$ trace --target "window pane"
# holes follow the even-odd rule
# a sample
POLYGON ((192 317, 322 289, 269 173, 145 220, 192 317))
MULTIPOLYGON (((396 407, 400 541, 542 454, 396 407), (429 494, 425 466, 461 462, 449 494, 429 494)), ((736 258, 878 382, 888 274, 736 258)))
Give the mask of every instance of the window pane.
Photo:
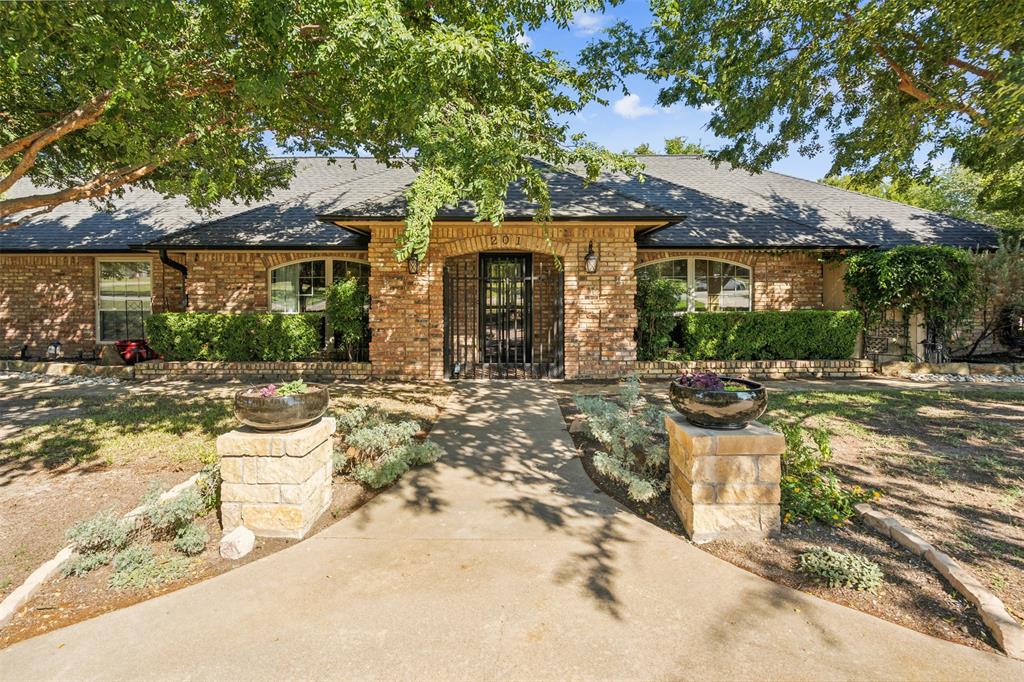
POLYGON ((365 285, 368 281, 369 275, 369 267, 367 264, 349 261, 335 260, 332 264, 332 276, 334 282, 342 281, 351 277, 356 279, 365 285))
POLYGON ((707 259, 696 259, 695 264, 695 309, 711 311, 722 310, 750 310, 750 269, 743 266, 707 259))
POLYGON ((678 303, 676 309, 682 311, 688 310, 688 259, 676 259, 643 266, 637 269, 638 276, 655 276, 672 281, 675 285, 678 303))
POLYGON ((102 261, 98 264, 99 270, 99 337, 101 341, 114 341, 124 339, 144 338, 144 320, 152 313, 152 291, 150 271, 150 263, 146 261, 128 261, 116 262, 102 261))
POLYGON ((271 308, 272 312, 292 313, 299 312, 299 272, 300 264, 293 264, 274 269, 271 273, 271 308))

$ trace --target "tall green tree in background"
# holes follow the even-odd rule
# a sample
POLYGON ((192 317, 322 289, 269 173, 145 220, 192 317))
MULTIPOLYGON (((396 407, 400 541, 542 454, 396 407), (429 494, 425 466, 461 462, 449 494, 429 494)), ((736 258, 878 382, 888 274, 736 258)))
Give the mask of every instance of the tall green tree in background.
MULTIPOLYGON (((670 138, 664 140, 664 154, 669 155, 675 155, 694 154, 701 155, 706 154, 708 150, 700 143, 689 142, 685 137, 681 136, 670 138)), ((653 155, 657 153, 651 145, 645 142, 639 145, 633 149, 632 153, 636 155, 653 155)))
POLYGON ((944 155, 977 175, 979 204, 989 210, 1017 211, 1024 205, 1024 3, 996 0, 788 0, 651 0, 654 23, 640 31, 621 22, 585 51, 582 61, 603 86, 613 87, 630 73, 641 73, 663 84, 657 103, 714 107, 708 129, 730 142, 713 153, 715 158, 760 171, 795 150, 809 156, 830 148, 835 158, 829 175, 850 174, 857 183, 925 181, 944 155))
POLYGON ((566 28, 578 10, 602 10, 601 0, 305 0, 285 3, 278 0, 86 0, 64 3, 0 3, 0 225, 7 228, 71 200, 106 201, 134 185, 185 197, 192 206, 206 210, 222 200, 252 201, 289 182, 293 165, 272 159, 265 135, 289 153, 368 154, 387 164, 404 151, 415 151, 419 173, 408 193, 410 208, 400 256, 425 253, 432 219, 440 206, 466 198, 475 200, 481 220, 501 221, 509 182, 522 178, 527 194, 540 205, 539 220, 547 218, 550 202, 543 172, 530 161, 538 158, 558 167, 579 163, 592 179, 602 167, 632 170, 633 161, 608 153, 569 131, 562 121, 598 97, 590 81, 551 52, 529 50, 520 39, 524 32, 547 22, 566 28), (20 179, 30 179, 36 190, 9 192, 20 179))

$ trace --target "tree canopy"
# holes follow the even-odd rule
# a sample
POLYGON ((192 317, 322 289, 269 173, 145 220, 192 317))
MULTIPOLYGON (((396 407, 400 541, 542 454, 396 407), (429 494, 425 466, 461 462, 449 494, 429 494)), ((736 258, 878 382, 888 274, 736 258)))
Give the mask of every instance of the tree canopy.
POLYGON ((289 154, 369 154, 383 163, 413 163, 420 171, 409 192, 410 207, 401 255, 426 252, 431 222, 439 207, 466 198, 475 200, 481 220, 501 221, 508 184, 522 177, 527 194, 540 205, 538 220, 549 216, 548 190, 541 170, 530 161, 538 158, 558 168, 579 163, 592 178, 603 168, 632 170, 634 161, 607 152, 571 133, 563 121, 598 96, 589 79, 550 51, 530 51, 520 36, 547 21, 566 28, 577 10, 601 10, 601 0, 306 0, 297 3, 274 0, 148 0, 86 0, 70 3, 0 3, 0 83, 0 225, 9 227, 71 200, 107 201, 135 184, 169 195, 183 195, 195 207, 208 210, 221 200, 252 201, 289 182, 293 165, 273 158, 265 134, 289 154), (31 179, 36 192, 3 195, 21 178, 31 179), (405 152, 415 152, 415 158, 397 160, 405 152))
MULTIPOLYGON (((701 155, 706 154, 708 150, 701 144, 688 141, 683 135, 664 139, 664 154, 669 155, 675 155, 696 154, 701 155)), ((653 155, 658 153, 654 149, 649 143, 644 142, 634 148, 632 153, 636 155, 653 155)))
POLYGON ((981 181, 980 201, 992 210, 1024 205, 1024 3, 998 0, 788 0, 651 0, 653 25, 640 30, 620 22, 584 52, 583 61, 605 88, 624 83, 623 76, 639 72, 663 84, 658 100, 663 107, 678 103, 714 107, 708 128, 717 136, 730 141, 713 156, 755 170, 763 170, 792 151, 812 156, 829 144, 835 156, 830 175, 853 174, 855 181, 873 184, 886 179, 926 179, 936 160, 950 154, 954 162, 976 172, 981 181))

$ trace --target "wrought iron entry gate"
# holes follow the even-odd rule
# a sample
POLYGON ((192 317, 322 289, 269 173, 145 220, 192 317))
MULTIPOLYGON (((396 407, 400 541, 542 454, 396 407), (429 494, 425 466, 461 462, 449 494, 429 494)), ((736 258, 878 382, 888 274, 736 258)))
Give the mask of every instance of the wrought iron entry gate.
POLYGON ((534 257, 530 254, 486 254, 449 259, 444 268, 444 362, 446 378, 560 378, 564 375, 563 320, 563 274, 555 266, 553 258, 534 257))

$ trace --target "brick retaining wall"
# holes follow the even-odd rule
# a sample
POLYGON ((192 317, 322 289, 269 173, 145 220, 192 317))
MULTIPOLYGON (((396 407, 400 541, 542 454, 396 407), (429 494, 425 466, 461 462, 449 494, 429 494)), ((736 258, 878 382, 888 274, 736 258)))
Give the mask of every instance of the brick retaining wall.
POLYGON ((846 360, 772 360, 738 361, 727 360, 709 361, 643 361, 637 363, 637 375, 646 378, 670 378, 684 372, 707 371, 734 376, 773 379, 822 378, 860 378, 872 375, 874 370, 873 361, 865 359, 850 359, 846 360))
POLYGON ((365 380, 371 377, 371 363, 321 361, 309 362, 211 362, 205 361, 177 362, 151 361, 135 365, 135 378, 142 380, 169 378, 183 378, 207 380, 230 380, 287 381, 301 377, 305 379, 326 381, 365 380))

